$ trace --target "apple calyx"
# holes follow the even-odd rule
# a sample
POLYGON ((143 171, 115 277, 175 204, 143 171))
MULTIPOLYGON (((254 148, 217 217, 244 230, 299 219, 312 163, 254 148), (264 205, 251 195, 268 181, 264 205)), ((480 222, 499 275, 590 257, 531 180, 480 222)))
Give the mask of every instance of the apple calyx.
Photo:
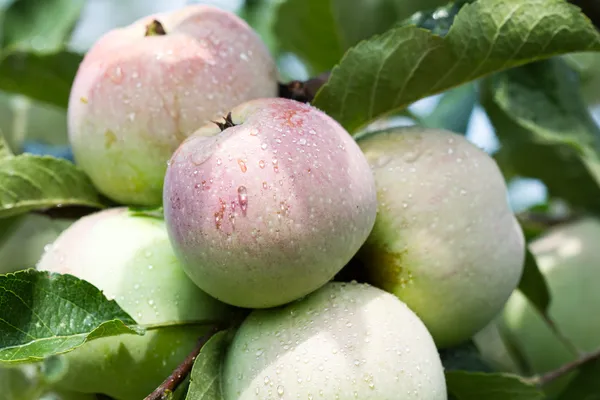
POLYGON ((236 125, 232 120, 232 116, 230 111, 227 115, 228 116, 223 117, 223 118, 225 122, 221 123, 222 122, 211 121, 214 123, 220 128, 221 132, 222 132, 227 129, 227 128, 236 126, 236 125))
POLYGON ((147 25, 146 24, 146 29, 145 36, 159 36, 166 35, 166 31, 163 26, 161 22, 155 19, 154 20, 147 25))

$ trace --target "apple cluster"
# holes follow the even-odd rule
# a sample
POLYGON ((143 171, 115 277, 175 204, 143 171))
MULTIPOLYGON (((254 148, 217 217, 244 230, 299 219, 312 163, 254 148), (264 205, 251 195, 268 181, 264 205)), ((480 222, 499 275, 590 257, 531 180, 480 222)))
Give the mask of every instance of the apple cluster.
POLYGON ((309 104, 279 97, 277 65, 259 36, 238 16, 206 5, 190 5, 174 12, 152 15, 102 36, 85 56, 73 84, 68 111, 69 135, 75 159, 101 193, 118 205, 76 220, 49 247, 36 266, 41 270, 72 274, 97 286, 143 326, 152 327, 144 336, 127 335, 94 340, 62 356, 66 366, 59 389, 83 393, 101 393, 117 400, 140 400, 162 382, 195 346, 196 340, 216 322, 238 325, 222 362, 222 387, 225 400, 274 399, 447 399, 446 382, 438 350, 463 343, 493 320, 501 311, 522 276, 525 253, 524 236, 508 204, 506 183, 494 160, 462 136, 448 131, 418 128, 395 128, 352 137, 336 120, 309 104), (131 210, 131 206, 163 207, 164 219, 131 210))

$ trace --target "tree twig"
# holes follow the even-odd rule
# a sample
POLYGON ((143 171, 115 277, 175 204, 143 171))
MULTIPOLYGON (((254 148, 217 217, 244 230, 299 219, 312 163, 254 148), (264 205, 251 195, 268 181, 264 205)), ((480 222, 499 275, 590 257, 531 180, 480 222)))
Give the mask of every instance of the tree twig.
POLYGON ((316 77, 310 79, 306 81, 300 81, 296 80, 286 83, 279 83, 279 97, 295 100, 301 102, 311 102, 320 88, 328 81, 331 72, 325 72, 316 77))
POLYGON ((523 223, 538 226, 541 228, 549 228, 568 223, 573 222, 582 217, 582 215, 575 213, 571 213, 567 215, 551 215, 550 213, 542 212, 528 211, 524 211, 517 214, 517 219, 523 223))
POLYGON ((569 373, 590 362, 592 362, 600 359, 600 349, 596 350, 596 351, 586 354, 571 362, 563 365, 555 370, 549 372, 542 375, 536 376, 527 380, 529 383, 540 386, 544 386, 569 373))
POLYGON ((174 392, 190 373, 194 363, 203 346, 207 343, 209 339, 224 327, 214 324, 207 333, 200 338, 196 346, 186 358, 161 385, 143 400, 163 400, 167 398, 169 394, 174 392))

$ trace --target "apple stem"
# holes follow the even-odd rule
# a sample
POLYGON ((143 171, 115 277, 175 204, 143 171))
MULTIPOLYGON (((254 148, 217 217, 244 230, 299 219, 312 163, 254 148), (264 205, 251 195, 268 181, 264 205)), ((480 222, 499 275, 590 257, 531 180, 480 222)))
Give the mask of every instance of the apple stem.
POLYGON ((279 97, 295 100, 301 102, 308 103, 312 102, 318 91, 328 80, 330 76, 330 72, 328 71, 306 81, 300 81, 296 80, 286 83, 279 83, 279 97))
POLYGON ((166 35, 166 32, 163 25, 157 20, 156 19, 147 25, 146 24, 146 29, 145 36, 159 36, 166 35))
POLYGON ((539 386, 544 386, 569 373, 587 364, 595 361, 600 360, 600 349, 593 352, 588 353, 571 362, 567 363, 556 369, 547 373, 527 379, 526 381, 532 384, 539 386))
POLYGON ((220 331, 224 327, 214 324, 206 334, 199 338, 197 345, 184 360, 161 385, 143 400, 163 400, 168 398, 179 386, 187 377, 190 373, 195 361, 203 346, 208 342, 211 337, 220 331))
POLYGON ((214 123, 219 127, 221 131, 223 131, 228 128, 236 126, 236 125, 232 120, 232 116, 230 111, 227 115, 228 116, 223 117, 225 122, 223 123, 212 121, 214 123))

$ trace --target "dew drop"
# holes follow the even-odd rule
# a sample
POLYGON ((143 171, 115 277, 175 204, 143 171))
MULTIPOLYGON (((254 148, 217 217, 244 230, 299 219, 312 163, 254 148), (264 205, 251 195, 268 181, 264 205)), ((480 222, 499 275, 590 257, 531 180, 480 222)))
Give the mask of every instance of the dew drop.
POLYGON ((240 159, 237 160, 239 166, 240 166, 241 171, 244 173, 247 171, 247 167, 244 161, 240 159))
POLYGON ((265 163, 264 160, 260 160, 258 164, 261 169, 265 167, 265 163))
POLYGON ((280 397, 283 396, 284 392, 284 387, 280 385, 277 388, 277 392, 280 397))
POLYGON ((245 186, 239 186, 238 189, 238 197, 241 209, 245 212, 247 208, 248 203, 247 190, 245 186))

